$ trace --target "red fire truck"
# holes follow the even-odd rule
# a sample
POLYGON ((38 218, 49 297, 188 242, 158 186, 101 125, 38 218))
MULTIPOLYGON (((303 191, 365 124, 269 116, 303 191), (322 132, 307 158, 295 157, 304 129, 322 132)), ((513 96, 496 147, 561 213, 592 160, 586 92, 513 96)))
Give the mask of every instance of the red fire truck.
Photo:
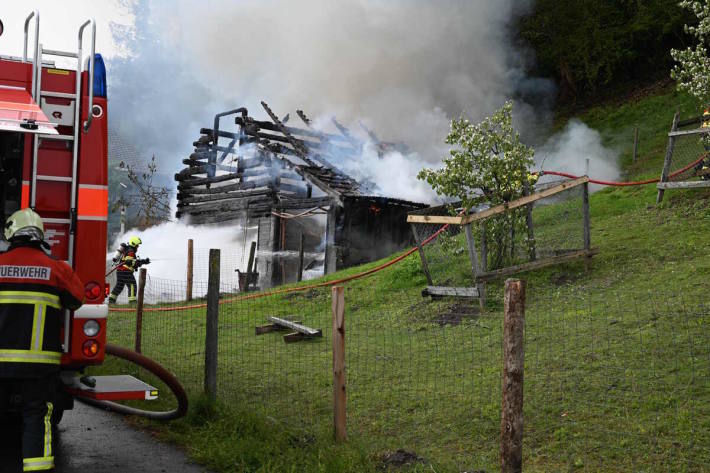
POLYGON ((23 57, 0 56, 0 224, 17 209, 31 207, 44 218, 46 241, 50 244, 52 255, 68 262, 75 270, 85 286, 85 304, 75 312, 66 311, 63 327, 62 379, 65 385, 55 410, 59 412, 72 407, 72 394, 99 399, 150 399, 158 395, 154 389, 143 383, 126 383, 126 377, 97 383, 97 378, 81 377, 76 374, 88 366, 102 364, 105 355, 108 306, 104 301, 109 289, 104 281, 107 244, 108 192, 107 180, 108 166, 106 74, 101 56, 95 53, 95 23, 93 19, 85 21, 78 30, 76 51, 50 50, 40 43, 40 18, 38 10, 27 16, 24 26, 23 57), (55 58, 66 58, 75 64, 75 68, 55 67, 55 58), (28 43, 32 23, 34 27, 33 44, 28 43), (86 42, 90 55, 84 57, 86 42))

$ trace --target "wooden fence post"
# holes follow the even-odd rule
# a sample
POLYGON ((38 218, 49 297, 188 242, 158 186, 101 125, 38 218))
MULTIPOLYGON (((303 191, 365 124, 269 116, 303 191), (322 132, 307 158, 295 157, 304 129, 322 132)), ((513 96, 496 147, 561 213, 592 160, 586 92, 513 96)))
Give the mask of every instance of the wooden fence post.
POLYGON ((583 185, 583 239, 584 249, 588 251, 591 247, 591 229, 590 218, 589 195, 589 183, 585 182, 583 185))
POLYGON ((214 401, 216 400, 217 386, 218 342, 219 289, 220 287, 220 249, 210 249, 209 256, 209 268, 206 319, 205 356, 204 387, 205 393, 214 401))
POLYGON ((525 281, 509 279, 505 282, 503 342, 503 368, 500 451, 501 473, 522 473, 523 410, 524 349, 525 290, 526 286, 525 281))
POLYGON ((300 239, 299 253, 298 272, 297 281, 301 283, 303 275, 304 259, 304 251, 305 235, 301 232, 300 239))
MULTIPOLYGON (((674 147, 675 140, 675 136, 670 136, 667 147, 666 154, 664 160, 664 165, 660 179, 660 182, 667 182, 670 171, 674 147)), ((676 112, 672 123, 671 132, 676 131, 678 127, 679 117, 679 112, 676 112)), ((657 205, 662 201, 664 193, 664 189, 658 189, 657 200, 657 205)))
POLYGON ((333 377, 334 399, 334 433, 336 441, 344 441, 347 439, 346 400, 346 382, 345 359, 345 310, 344 287, 340 286, 332 287, 332 319, 333 323, 332 332, 333 354, 333 377))
POLYGON ((186 301, 192 301, 193 283, 193 240, 188 238, 187 261, 187 273, 186 296, 186 301))
POLYGON ((244 291, 249 292, 250 282, 252 279, 252 274, 256 273, 255 264, 255 255, 257 246, 257 242, 251 242, 250 250, 248 262, 246 276, 246 280, 244 284, 244 291))
POLYGON ((141 353, 142 339, 142 326, 144 299, 144 293, 146 281, 146 276, 147 272, 146 268, 140 268, 139 273, 139 278, 137 299, 136 316, 135 350, 137 353, 141 353))

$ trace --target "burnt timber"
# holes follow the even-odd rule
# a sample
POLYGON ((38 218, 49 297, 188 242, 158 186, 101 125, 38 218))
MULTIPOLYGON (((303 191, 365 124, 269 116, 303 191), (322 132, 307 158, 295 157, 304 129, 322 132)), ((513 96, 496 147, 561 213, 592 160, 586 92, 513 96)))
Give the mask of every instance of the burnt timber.
MULTIPOLYGON (((261 282, 266 287, 291 281, 297 271, 289 266, 294 263, 262 255, 297 250, 303 234, 306 248, 323 252, 324 274, 384 257, 412 243, 406 220, 407 212, 427 207, 425 205, 376 195, 372 185, 357 181, 338 168, 349 160, 358 160, 366 143, 333 118, 331 124, 334 131, 329 133, 316 129, 302 110, 295 112, 302 126, 287 125, 289 114, 282 119, 264 102, 260 102, 268 119, 258 120, 250 116, 246 107, 216 114, 212 128, 202 128, 198 139, 193 143, 194 151, 182 162, 187 166, 175 175, 178 192, 177 217, 186 219, 193 224, 211 224, 231 222, 258 227, 258 244, 257 272, 268 280, 261 282), (219 125, 229 117, 235 127, 226 130, 219 125)), ((379 141, 374 133, 360 124, 380 155, 390 150, 407 150, 401 145, 379 141)))

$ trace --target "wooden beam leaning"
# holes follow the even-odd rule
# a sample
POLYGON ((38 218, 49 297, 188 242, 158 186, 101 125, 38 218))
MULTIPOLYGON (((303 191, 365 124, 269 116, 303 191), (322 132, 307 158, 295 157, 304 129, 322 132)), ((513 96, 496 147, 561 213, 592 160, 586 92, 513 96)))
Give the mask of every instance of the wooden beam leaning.
POLYGON ((429 286, 433 286, 433 281, 429 270, 428 263, 423 247, 422 242, 415 225, 410 225, 411 229, 420 257, 422 265, 422 269, 428 282, 429 286))
POLYGON ((518 208, 583 184, 589 182, 588 176, 581 176, 581 177, 564 182, 558 185, 530 195, 522 197, 513 201, 495 206, 480 212, 459 217, 445 216, 413 215, 408 215, 407 222, 412 223, 428 223, 449 224, 464 225, 496 215, 512 209, 518 208))

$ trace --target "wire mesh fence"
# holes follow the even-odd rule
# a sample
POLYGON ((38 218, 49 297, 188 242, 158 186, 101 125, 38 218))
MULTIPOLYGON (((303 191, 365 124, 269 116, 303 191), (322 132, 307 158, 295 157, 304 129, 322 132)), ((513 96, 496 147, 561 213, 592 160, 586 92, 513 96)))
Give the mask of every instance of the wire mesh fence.
POLYGON ((542 459, 561 469, 576 468, 592 471, 704 471, 710 459, 710 409, 706 406, 710 396, 710 356, 708 327, 710 307, 706 302, 685 300, 678 293, 664 294, 657 291, 635 294, 607 293, 603 295, 569 292, 557 297, 530 302, 526 316, 525 432, 527 460, 534 464, 542 459))
POLYGON ((417 241, 422 244, 419 251, 423 269, 431 286, 474 286, 479 281, 502 275, 513 274, 517 271, 544 266, 546 262, 557 263, 562 259, 590 255, 591 249, 588 198, 588 185, 582 179, 547 182, 536 187, 534 195, 509 203, 510 208, 481 208, 471 215, 465 215, 459 208, 443 206, 410 213, 412 230, 417 241), (442 221, 453 221, 442 229, 442 221), (516 205, 526 199, 525 205, 516 205), (447 217, 458 213, 459 217, 447 217))
POLYGON ((685 124, 681 124, 674 132, 679 134, 671 138, 671 143, 667 152, 670 152, 669 166, 667 170, 667 180, 672 182, 702 180, 710 179, 709 169, 710 161, 707 156, 710 149, 710 128, 698 128, 699 123, 689 120, 685 124))
MULTIPOLYGON (((628 471, 633 470, 704 471, 710 459, 710 303, 684 299, 676 293, 594 294, 565 287, 554 292, 529 286, 525 329, 524 442, 525 466, 531 471, 628 471)), ((376 451, 406 449, 439 466, 442 471, 492 470, 497 466, 500 429, 502 310, 483 311, 471 300, 447 298, 433 301, 407 291, 385 291, 374 286, 355 284, 345 290, 345 329, 348 431, 376 451)), ((313 288, 306 291, 267 295, 249 295, 247 299, 225 301, 219 308, 218 399, 315 434, 333 429, 332 317, 330 288, 313 288), (271 324, 270 316, 288 319, 321 331, 322 336, 286 343, 287 331, 271 331, 257 335, 256 328, 271 324)), ((165 304, 147 307, 143 317, 142 352, 174 371, 193 395, 203 391, 206 308, 165 304)), ((110 315, 109 341, 133 347, 136 315, 129 312, 110 315)))

